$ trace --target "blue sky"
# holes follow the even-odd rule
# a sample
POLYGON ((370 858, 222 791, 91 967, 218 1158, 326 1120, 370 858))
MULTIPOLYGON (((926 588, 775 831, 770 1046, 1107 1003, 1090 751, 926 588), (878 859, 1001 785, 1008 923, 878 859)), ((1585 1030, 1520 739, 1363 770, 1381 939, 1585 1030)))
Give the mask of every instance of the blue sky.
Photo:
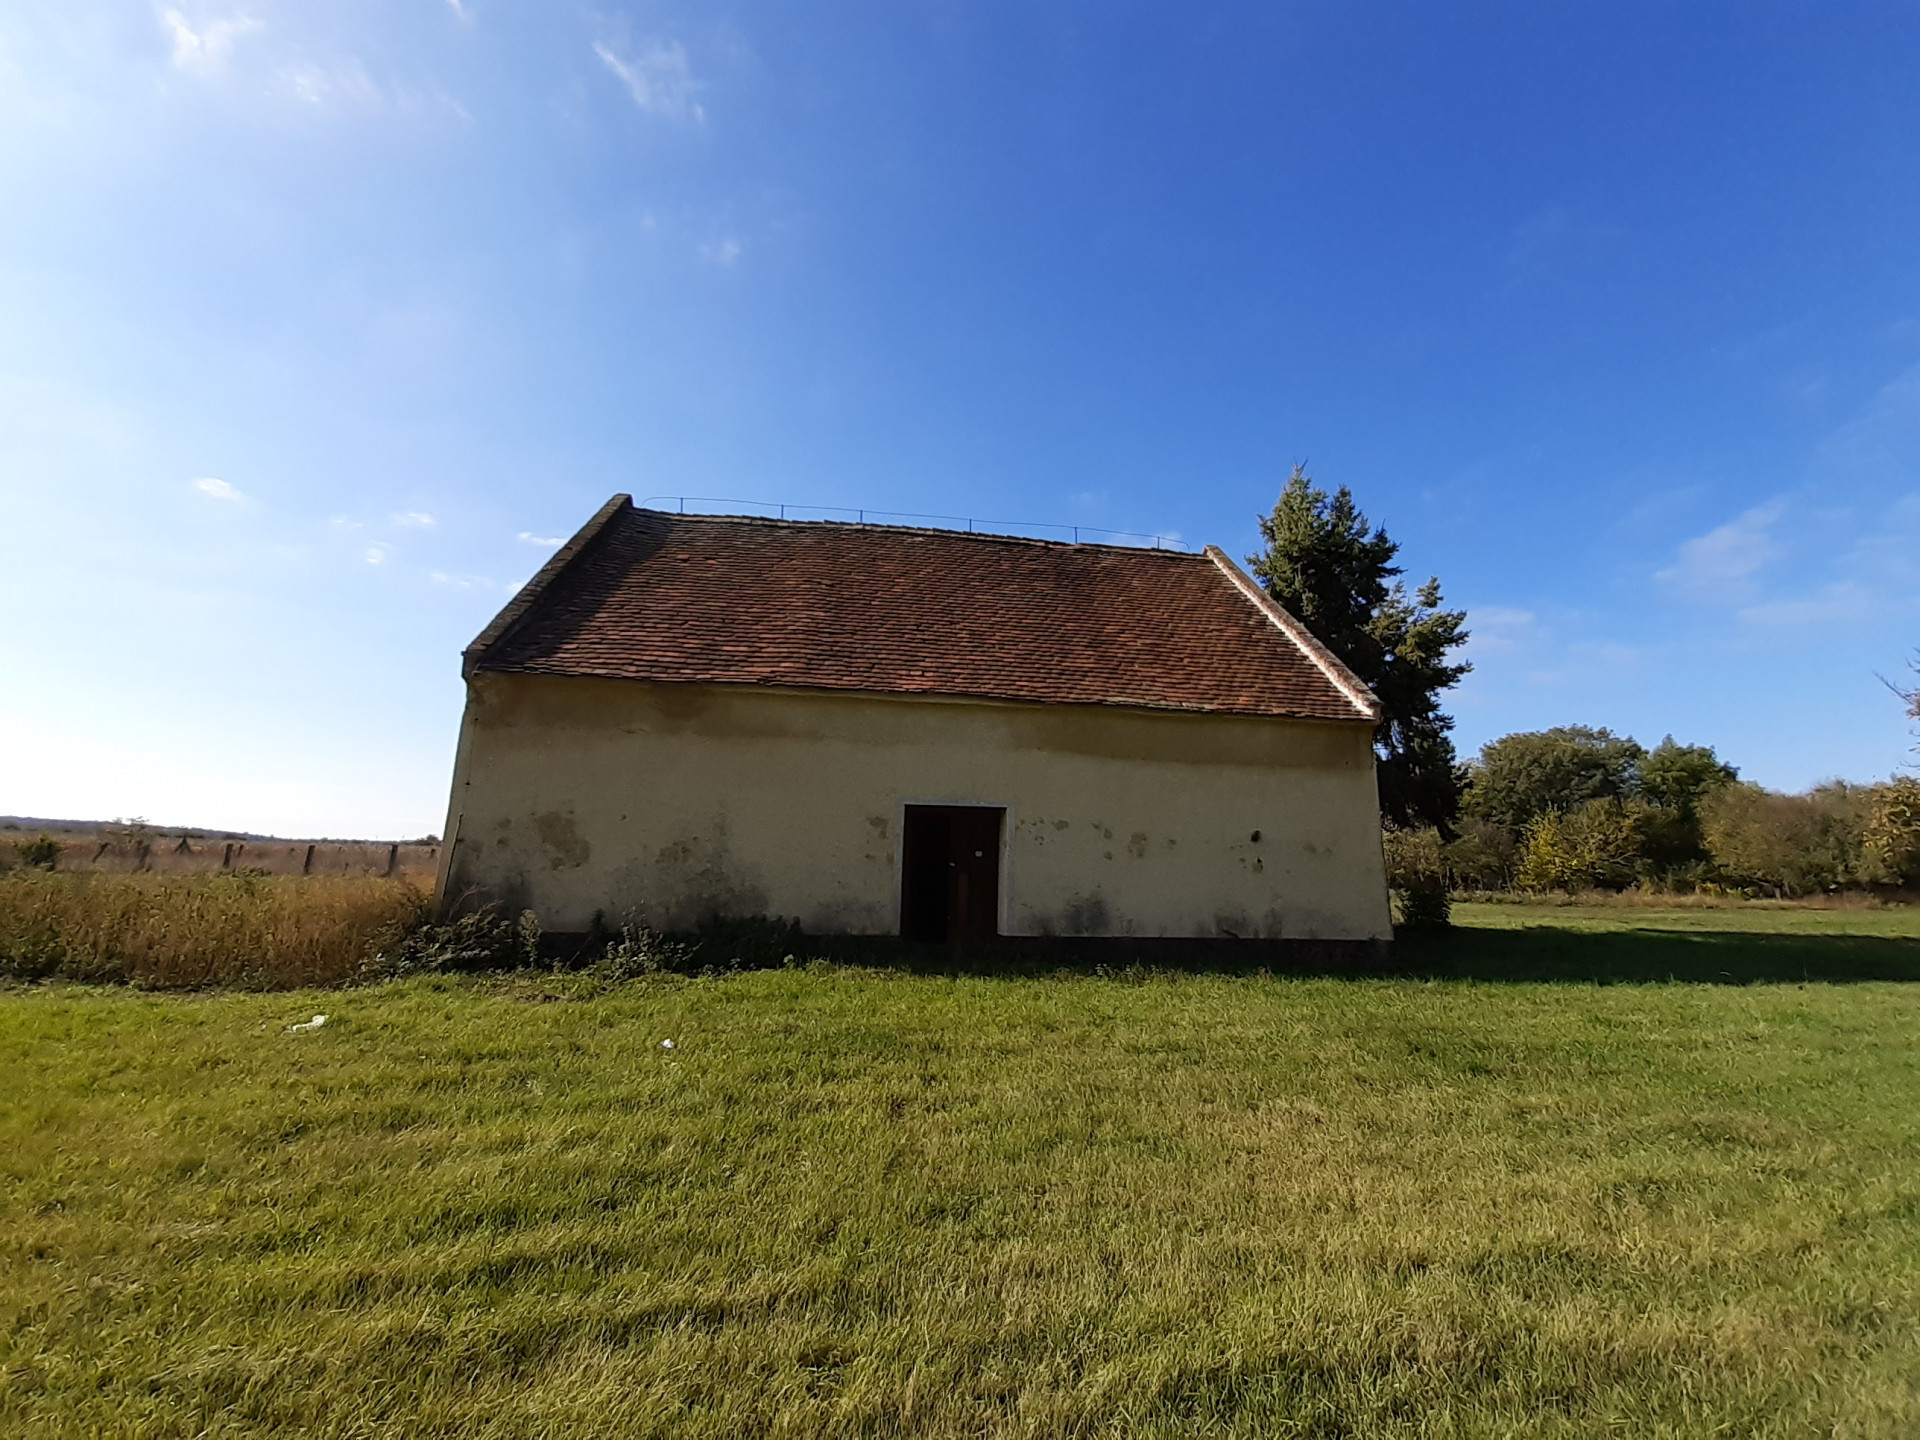
POLYGON ((1886 776, 1913 741, 1885 688, 1920 641, 1920 18, 1914 5, 1684 5, 566 4, 471 0, 11 3, 0 16, 0 811, 387 837, 439 829, 461 699, 457 652, 547 553, 610 494, 722 496, 1160 531, 1246 553, 1293 460, 1357 497, 1472 616, 1474 673, 1456 694, 1462 752, 1506 731, 1577 721, 1713 744, 1748 776, 1779 787, 1886 776))

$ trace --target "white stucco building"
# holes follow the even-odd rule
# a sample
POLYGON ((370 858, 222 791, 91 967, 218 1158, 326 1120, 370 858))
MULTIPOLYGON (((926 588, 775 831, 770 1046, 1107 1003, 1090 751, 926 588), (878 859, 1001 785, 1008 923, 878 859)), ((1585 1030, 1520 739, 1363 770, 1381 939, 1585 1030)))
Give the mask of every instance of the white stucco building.
POLYGON ((533 909, 549 932, 636 920, 662 930, 689 928, 710 915, 795 917, 809 932, 975 941, 1005 935, 1378 942, 1390 936, 1372 747, 1377 704, 1364 687, 1216 548, 1199 555, 912 528, 658 513, 617 496, 562 548, 465 652, 467 690, 440 875, 443 905, 474 899, 533 909))

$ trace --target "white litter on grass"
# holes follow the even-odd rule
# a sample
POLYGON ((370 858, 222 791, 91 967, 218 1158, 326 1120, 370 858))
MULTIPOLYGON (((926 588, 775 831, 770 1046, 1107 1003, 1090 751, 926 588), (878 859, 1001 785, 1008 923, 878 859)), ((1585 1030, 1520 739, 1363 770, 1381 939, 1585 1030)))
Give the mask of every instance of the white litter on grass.
POLYGON ((675 1041, 669 1038, 663 1040, 660 1044, 660 1048, 670 1051, 676 1048, 675 1041))
POLYGON ((287 1027, 287 1033, 299 1033, 318 1029, 325 1025, 328 1017, 323 1014, 315 1014, 310 1021, 293 1024, 287 1027))

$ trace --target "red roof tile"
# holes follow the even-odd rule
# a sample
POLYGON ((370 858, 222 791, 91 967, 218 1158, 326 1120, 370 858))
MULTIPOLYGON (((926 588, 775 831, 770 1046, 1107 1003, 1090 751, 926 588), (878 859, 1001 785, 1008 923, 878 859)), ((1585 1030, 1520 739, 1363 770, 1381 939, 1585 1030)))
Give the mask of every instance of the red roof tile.
POLYGON ((468 649, 468 669, 681 682, 739 684, 1174 709, 1335 720, 1371 720, 1376 703, 1363 686, 1215 548, 1202 555, 885 526, 670 514, 642 509, 618 495, 552 559, 468 649))

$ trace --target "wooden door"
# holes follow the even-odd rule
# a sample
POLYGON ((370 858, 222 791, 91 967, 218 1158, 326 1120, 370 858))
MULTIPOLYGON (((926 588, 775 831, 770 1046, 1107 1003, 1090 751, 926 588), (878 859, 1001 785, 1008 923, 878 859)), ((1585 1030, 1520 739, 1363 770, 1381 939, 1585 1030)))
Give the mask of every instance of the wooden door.
POLYGON ((998 807, 922 806, 906 806, 903 846, 901 929, 904 938, 927 941, 979 942, 998 935, 1000 850, 1004 810, 998 807))

